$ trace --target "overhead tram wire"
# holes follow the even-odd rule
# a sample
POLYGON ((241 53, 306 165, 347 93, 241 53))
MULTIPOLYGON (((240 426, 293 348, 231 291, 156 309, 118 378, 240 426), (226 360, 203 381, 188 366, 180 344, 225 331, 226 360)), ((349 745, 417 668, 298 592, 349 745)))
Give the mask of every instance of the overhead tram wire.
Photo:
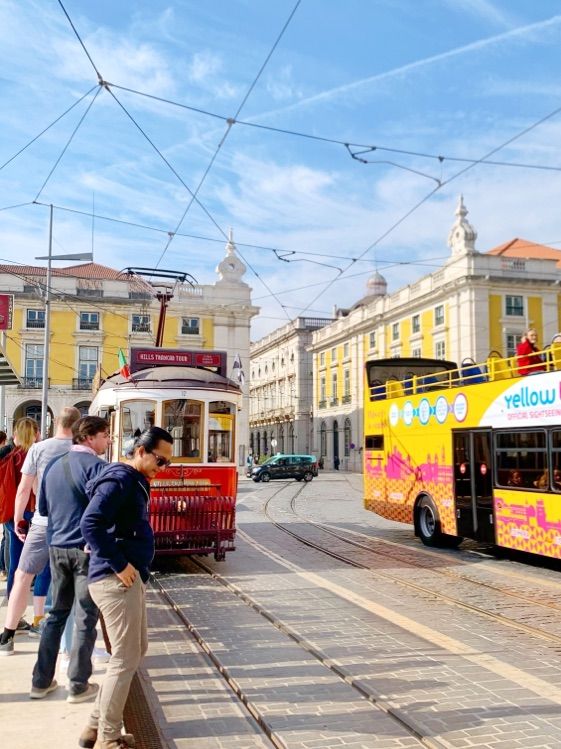
POLYGON ((40 196, 67 150, 80 127, 88 114, 101 90, 101 86, 98 86, 96 92, 88 106, 73 130, 64 147, 54 164, 34 199, 34 203, 38 200, 40 196))
POLYGON ((61 0, 57 0, 72 29, 89 61, 95 72, 98 78, 98 83, 101 84, 103 83, 103 79, 100 72, 96 66, 77 30, 73 22, 61 0))
MULTIPOLYGON (((400 155, 435 160, 441 163, 445 161, 479 164, 549 171, 561 171, 561 165, 557 166, 519 162, 498 161, 485 159, 481 160, 443 154, 436 154, 387 146, 355 142, 349 139, 335 138, 257 123, 244 120, 235 119, 234 124, 242 126, 305 139, 341 146, 347 149, 354 148, 366 149, 366 153, 378 151, 400 155)), ((106 82, 106 85, 142 97, 147 98, 200 114, 226 122, 233 118, 169 99, 111 82, 106 82)), ((353 159, 356 155, 351 152, 353 159)))
POLYGON ((50 129, 68 114, 73 109, 85 99, 97 86, 94 86, 78 99, 69 107, 38 134, 28 142, 0 166, 0 171, 9 164, 28 148, 50 129))
MULTIPOLYGON (((371 260, 360 259, 345 255, 337 255, 301 250, 297 250, 240 242, 236 241, 236 247, 245 247, 250 249, 263 250, 275 253, 288 253, 341 260, 353 260, 357 262, 372 263, 371 260)), ((165 234, 170 233, 166 229, 115 218, 101 214, 84 211, 64 206, 53 204, 54 209, 79 215, 124 225, 165 234)), ((178 232, 177 236, 185 238, 221 244, 225 240, 201 235, 196 235, 178 232)), ((417 266, 438 267, 424 260, 422 261, 403 261, 398 264, 417 266)), ((48 207, 51 205, 40 201, 33 201, 29 203, 19 205, 34 205, 48 207)), ((392 261, 380 259, 376 262, 393 265, 398 263, 392 261)), ((448 256, 440 256, 433 258, 427 260, 437 260, 444 259, 448 256)), ((561 244, 561 239, 546 244, 561 244)))
MULTIPOLYGON (((520 133, 514 136, 498 147, 493 149, 481 158, 475 161, 446 180, 439 184, 419 201, 410 209, 404 215, 379 237, 357 258, 352 261, 346 269, 338 274, 337 278, 343 275, 356 261, 361 259, 375 246, 392 232, 404 221, 435 194, 439 190, 445 185, 449 183, 475 166, 485 161, 485 159, 491 156, 499 150, 505 147, 543 122, 556 115, 561 108, 554 110, 554 111, 520 133)), ((89 60, 98 76, 99 83, 107 87, 99 71, 95 65, 84 44, 73 24, 61 1, 62 0, 58 0, 89 60)), ((248 262, 248 265, 256 276, 278 302, 285 312, 287 312, 279 299, 253 267, 248 262)), ((332 279, 320 296, 331 287, 336 279, 332 279)), ((316 296, 311 302, 303 311, 316 301, 316 296)), ((232 123, 228 122, 228 133, 232 123)), ((298 1, 294 10, 298 7, 300 0, 298 1)), ((196 200, 200 206, 200 201, 196 200)), ((204 209, 208 216, 208 211, 204 209)), ((221 229, 219 230, 224 234, 221 229)), ((240 252, 240 256, 243 258, 240 252)))
MULTIPOLYGON (((479 159, 473 163, 469 164, 439 184, 428 193, 403 215, 391 226, 385 231, 369 246, 360 254, 358 260, 362 258, 395 230, 401 224, 415 212, 437 192, 450 183, 475 167, 481 163, 486 159, 538 127, 545 122, 561 113, 561 107, 558 107, 554 110, 520 131, 489 151, 479 159)), ((325 293, 329 290, 335 281, 343 275, 357 261, 352 261, 343 272, 343 273, 333 279, 326 285, 325 289, 313 298, 306 307, 302 309, 302 314, 321 297, 325 293)))
MULTIPOLYGON (((285 33, 302 0, 297 0, 294 6, 262 64, 249 87, 237 109, 233 117, 227 119, 227 127, 214 152, 201 178, 176 227, 175 232, 170 234, 163 250, 156 264, 156 269, 163 259, 175 235, 182 225, 195 199, 200 204, 197 197, 206 179, 216 160, 221 149, 238 117, 258 82, 268 63, 285 33)), ((225 231, 221 233, 226 236, 225 231)))
MULTIPOLYGON (((157 227, 117 218, 94 212, 77 209, 57 204, 52 204, 55 209, 66 212, 100 220, 164 234, 169 234, 169 230, 162 227, 157 227)), ((337 255, 326 253, 314 252, 298 249, 283 248, 244 242, 236 241, 236 247, 245 247, 249 249, 262 250, 271 252, 292 253, 329 259, 350 260, 357 262, 373 262, 369 260, 360 259, 347 255, 337 255)), ((224 238, 218 238, 181 232, 177 232, 178 237, 216 243, 222 243, 224 238)), ((44 203, 40 201, 28 201, 30 202, 3 207, 0 211, 30 205, 49 207, 51 203, 44 203)), ((518 244, 519 249, 537 243, 547 245, 561 244, 561 240, 545 240, 541 242, 531 242, 527 244, 518 244)), ((400 261, 404 265, 408 265, 434 267, 429 263, 422 261, 400 261)), ((428 259, 431 260, 446 259, 447 255, 428 259)), ((378 259, 378 263, 389 263, 390 261, 378 259)), ((397 263, 391 261, 392 265, 397 263)))

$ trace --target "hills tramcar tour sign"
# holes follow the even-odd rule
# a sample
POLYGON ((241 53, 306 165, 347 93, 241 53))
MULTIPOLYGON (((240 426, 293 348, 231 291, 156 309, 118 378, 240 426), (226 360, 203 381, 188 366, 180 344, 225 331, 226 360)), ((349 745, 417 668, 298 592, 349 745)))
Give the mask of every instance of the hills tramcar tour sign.
POLYGON ((160 367, 164 366, 205 368, 213 370, 226 377, 227 359, 226 351, 192 351, 180 349, 146 348, 134 348, 130 349, 130 368, 132 372, 151 367, 160 367))

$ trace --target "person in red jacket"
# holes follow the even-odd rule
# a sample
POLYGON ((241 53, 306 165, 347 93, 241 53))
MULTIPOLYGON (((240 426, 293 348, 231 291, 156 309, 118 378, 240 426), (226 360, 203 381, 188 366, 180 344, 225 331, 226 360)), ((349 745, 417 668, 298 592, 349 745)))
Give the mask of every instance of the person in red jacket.
POLYGON ((521 340, 516 349, 516 357, 518 374, 523 376, 540 372, 546 371, 546 366, 541 355, 537 353, 539 349, 537 342, 538 339, 536 329, 528 329, 526 333, 522 336, 521 340))

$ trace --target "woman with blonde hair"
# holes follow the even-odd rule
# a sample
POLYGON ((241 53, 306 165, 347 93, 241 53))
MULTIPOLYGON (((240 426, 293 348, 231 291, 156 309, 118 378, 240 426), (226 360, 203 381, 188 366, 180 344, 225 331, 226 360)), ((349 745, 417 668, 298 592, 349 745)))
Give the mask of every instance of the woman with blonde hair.
MULTIPOLYGON (((21 469, 27 453, 32 444, 39 439, 39 426, 34 419, 23 417, 16 422, 13 434, 14 449, 0 461, 0 520, 4 523, 9 535, 9 565, 7 581, 7 595, 9 596, 23 547, 23 543, 15 533, 14 522, 15 496, 22 476, 21 469)), ((35 498, 32 493, 24 514, 24 523, 28 525, 33 513, 35 502, 35 498)))

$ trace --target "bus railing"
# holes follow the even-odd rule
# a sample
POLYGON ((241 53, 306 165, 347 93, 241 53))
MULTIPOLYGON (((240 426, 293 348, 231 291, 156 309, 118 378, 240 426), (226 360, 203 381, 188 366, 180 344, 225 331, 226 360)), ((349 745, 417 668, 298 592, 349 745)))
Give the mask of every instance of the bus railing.
POLYGON ((548 371, 561 370, 561 343, 554 343, 542 350, 531 355, 537 359, 529 364, 526 357, 516 355, 504 358, 499 352, 492 351, 484 362, 479 363, 470 358, 464 359, 459 368, 419 375, 412 372, 402 378, 390 377, 386 381, 376 380, 370 383, 370 400, 382 400, 445 389, 455 388, 530 375, 548 371))

